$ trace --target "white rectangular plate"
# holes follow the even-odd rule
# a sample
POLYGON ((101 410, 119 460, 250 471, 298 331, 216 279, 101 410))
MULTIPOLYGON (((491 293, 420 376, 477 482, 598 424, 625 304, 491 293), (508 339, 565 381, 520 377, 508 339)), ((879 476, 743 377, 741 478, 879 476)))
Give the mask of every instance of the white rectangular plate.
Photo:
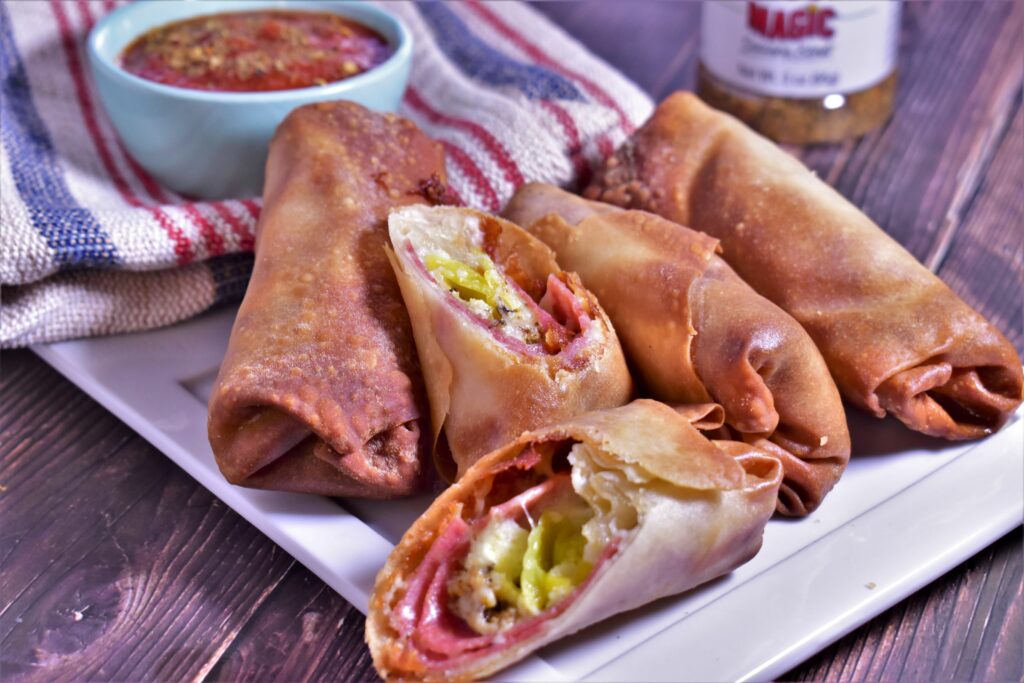
MULTIPOLYGON (((849 414, 855 454, 843 479, 818 511, 803 520, 771 520, 766 531, 763 549, 753 560, 728 576, 684 594, 611 619, 548 648, 504 675, 515 680, 757 680, 776 677, 972 555, 1020 524, 1024 510, 1024 432, 1020 413, 1001 432, 981 442, 953 444, 912 433, 894 421, 849 414)), ((235 310, 228 308, 164 330, 34 347, 39 355, 176 462, 193 477, 295 557, 360 610, 366 610, 374 576, 403 532, 429 503, 428 497, 399 502, 337 501, 321 497, 243 489, 227 484, 216 468, 206 436, 206 400, 226 346, 235 310)))

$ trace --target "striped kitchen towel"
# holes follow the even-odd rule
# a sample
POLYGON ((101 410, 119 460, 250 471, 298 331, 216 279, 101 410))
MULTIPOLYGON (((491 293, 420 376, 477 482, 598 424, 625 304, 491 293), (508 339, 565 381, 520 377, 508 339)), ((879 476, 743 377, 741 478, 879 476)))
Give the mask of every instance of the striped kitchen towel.
MULTIPOLYGON (((260 209, 258 197, 194 203, 156 184, 126 152, 103 111, 86 65, 84 39, 99 17, 117 7, 117 0, 3 1, 0 5, 0 143, 0 346, 11 347, 83 336, 143 330, 179 321, 242 295, 249 274, 254 230, 260 209)), ((387 9, 402 16, 414 35, 415 51, 409 89, 399 111, 445 145, 450 185, 464 204, 496 213, 521 183, 536 180, 571 186, 596 162, 609 154, 651 112, 652 102, 637 87, 526 4, 514 3, 388 3, 387 9)))

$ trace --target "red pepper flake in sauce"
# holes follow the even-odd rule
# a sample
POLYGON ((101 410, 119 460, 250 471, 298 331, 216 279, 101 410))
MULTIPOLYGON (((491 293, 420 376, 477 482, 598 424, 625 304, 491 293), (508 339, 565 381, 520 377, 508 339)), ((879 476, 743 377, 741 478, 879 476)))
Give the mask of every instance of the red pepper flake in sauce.
POLYGON ((214 91, 249 92, 284 90, 322 85, 351 77, 369 70, 385 61, 393 53, 386 40, 372 29, 333 13, 296 11, 252 11, 201 16, 152 29, 131 43, 122 55, 121 65, 128 72, 151 81, 178 87, 214 91))

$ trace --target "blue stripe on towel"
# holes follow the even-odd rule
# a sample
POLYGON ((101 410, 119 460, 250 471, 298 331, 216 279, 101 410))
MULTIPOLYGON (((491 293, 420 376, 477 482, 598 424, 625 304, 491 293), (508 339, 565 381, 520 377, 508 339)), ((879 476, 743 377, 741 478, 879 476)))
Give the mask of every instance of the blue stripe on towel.
POLYGON ((513 86, 530 99, 561 100, 584 100, 583 96, 571 82, 560 75, 546 68, 517 61, 507 57, 479 39, 460 18, 441 2, 429 2, 415 5, 435 36, 437 44, 449 59, 467 76, 494 86, 513 86))
POLYGON ((34 104, 26 70, 15 44, 6 3, 0 3, 0 140, 7 150, 11 172, 19 193, 26 205, 34 225, 56 255, 57 265, 61 268, 107 266, 119 264, 121 259, 109 237, 92 214, 74 199, 59 168, 51 138, 34 104))

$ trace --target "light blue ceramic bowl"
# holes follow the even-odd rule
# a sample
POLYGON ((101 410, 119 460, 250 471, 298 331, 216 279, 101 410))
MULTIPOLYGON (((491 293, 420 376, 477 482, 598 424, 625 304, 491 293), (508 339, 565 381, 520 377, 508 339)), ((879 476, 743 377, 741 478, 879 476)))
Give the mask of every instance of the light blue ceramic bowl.
POLYGON ((203 199, 252 196, 261 194, 268 144, 277 126, 292 109, 313 102, 341 99, 350 100, 379 111, 395 111, 406 87, 412 53, 412 36, 398 18, 380 8, 359 2, 304 0, 206 0, 185 2, 142 1, 127 5, 108 15, 95 26, 88 39, 88 56, 100 98, 128 151, 158 181, 177 192, 203 199), (260 93, 209 92, 168 86, 136 77, 119 67, 120 54, 134 39, 151 28, 198 15, 271 8, 337 12, 377 31, 390 42, 395 51, 387 61, 363 74, 339 82, 308 88, 260 93))

